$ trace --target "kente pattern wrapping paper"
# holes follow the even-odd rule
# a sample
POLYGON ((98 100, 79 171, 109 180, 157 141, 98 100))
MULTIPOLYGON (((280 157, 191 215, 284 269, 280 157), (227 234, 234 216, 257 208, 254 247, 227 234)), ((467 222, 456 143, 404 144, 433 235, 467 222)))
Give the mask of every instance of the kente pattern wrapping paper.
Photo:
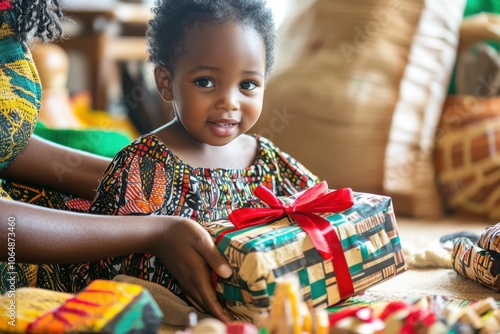
POLYGON ((500 223, 485 229, 480 238, 478 244, 474 244, 467 238, 460 238, 455 241, 451 256, 452 260, 452 266, 457 273, 463 276, 479 283, 500 293, 500 253, 498 253, 500 242, 500 223))
MULTIPOLYGON (((270 307, 276 282, 292 274, 298 275, 301 285, 303 300, 315 307, 323 308, 333 305, 351 296, 340 296, 335 271, 331 260, 324 260, 317 251, 308 235, 293 221, 288 217, 272 222, 227 233, 217 244, 218 249, 225 255, 233 269, 234 275, 228 279, 217 278, 216 292, 227 308, 239 318, 250 320, 258 313, 270 307)), ((388 279, 406 270, 406 266, 403 255, 391 198, 367 193, 354 193, 354 206, 341 212, 328 214, 318 214, 331 224, 341 241, 342 249, 346 259, 355 295, 373 285, 388 279)), ((204 226, 216 242, 220 233, 234 227, 230 222, 226 220, 209 223, 204 226)))
POLYGON ((500 253, 500 223, 487 227, 483 232, 478 242, 478 246, 483 249, 489 251, 489 252, 500 253))

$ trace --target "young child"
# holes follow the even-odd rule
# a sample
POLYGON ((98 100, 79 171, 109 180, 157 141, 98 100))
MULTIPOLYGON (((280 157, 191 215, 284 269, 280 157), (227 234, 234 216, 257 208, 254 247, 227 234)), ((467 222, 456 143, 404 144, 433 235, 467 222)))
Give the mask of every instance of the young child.
MULTIPOLYGON (((260 206, 253 195, 254 189, 263 184, 279 196, 288 196, 314 185, 319 179, 294 159, 261 136, 245 134, 256 122, 261 112, 265 86, 273 66, 275 33, 272 14, 263 0, 157 0, 148 31, 150 60, 155 66, 154 72, 157 88, 164 100, 172 101, 175 118, 169 123, 149 134, 144 135, 120 151, 106 171, 98 190, 98 194, 90 209, 90 213, 112 215, 166 215, 190 218, 200 223, 225 218, 235 208, 260 206)), ((134 271, 141 278, 160 283, 181 296, 180 286, 157 262, 153 255, 134 254, 119 261, 115 258, 104 265, 118 271, 134 271)))

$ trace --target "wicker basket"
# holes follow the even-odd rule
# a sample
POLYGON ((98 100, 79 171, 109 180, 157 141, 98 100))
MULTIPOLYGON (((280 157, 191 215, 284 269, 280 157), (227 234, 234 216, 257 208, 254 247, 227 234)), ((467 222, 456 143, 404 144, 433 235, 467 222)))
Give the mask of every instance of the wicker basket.
POLYGON ((440 125, 437 132, 436 161, 437 178, 448 206, 453 209, 488 216, 488 219, 500 220, 500 97, 449 96, 446 100, 440 125))

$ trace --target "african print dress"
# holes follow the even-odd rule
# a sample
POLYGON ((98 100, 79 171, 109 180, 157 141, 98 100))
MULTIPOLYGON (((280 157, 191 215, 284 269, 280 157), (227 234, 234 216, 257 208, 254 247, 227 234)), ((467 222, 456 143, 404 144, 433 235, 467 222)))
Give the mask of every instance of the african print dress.
MULTIPOLYGON (((41 101, 41 87, 38 73, 32 60, 31 54, 24 44, 16 39, 13 25, 15 18, 11 10, 0 10, 0 171, 6 168, 20 153, 26 146, 33 132, 37 120, 41 101)), ((0 196, 8 197, 8 195, 0 189, 0 196)))
MULTIPOLYGON (((19 40, 15 30, 15 16, 9 1, 0 1, 0 172, 8 167, 19 155, 27 145, 33 133, 37 121, 41 103, 41 86, 39 76, 30 52, 25 43, 19 40)), ((0 197, 4 198, 57 209, 78 211, 67 204, 75 200, 74 196, 55 190, 12 182, 0 179, 0 197)), ((6 273, 16 271, 16 287, 31 286, 38 286, 41 281, 48 280, 52 278, 44 274, 44 266, 25 264, 16 264, 14 268, 0 261, 0 293, 7 291, 11 285, 7 280, 11 275, 6 273)), ((77 203, 84 203, 83 199, 77 203)))
MULTIPOLYGON (((138 139, 120 151, 106 171, 98 190, 98 194, 90 209, 92 214, 121 215, 175 215, 190 218, 201 223, 227 217, 232 210, 242 207, 255 207, 260 205, 253 195, 254 188, 263 184, 279 196, 288 196, 311 186, 319 181, 315 176, 289 155, 281 151, 265 138, 255 137, 259 145, 258 157, 255 164, 245 169, 219 169, 194 168, 184 163, 167 148, 155 135, 149 134, 138 139)), ((53 279, 44 279, 47 288, 66 291, 78 291, 96 279, 110 279, 119 274, 125 274, 161 284, 182 297, 178 283, 173 280, 159 259, 150 254, 133 254, 94 262, 66 265, 43 266, 43 274, 53 279)))

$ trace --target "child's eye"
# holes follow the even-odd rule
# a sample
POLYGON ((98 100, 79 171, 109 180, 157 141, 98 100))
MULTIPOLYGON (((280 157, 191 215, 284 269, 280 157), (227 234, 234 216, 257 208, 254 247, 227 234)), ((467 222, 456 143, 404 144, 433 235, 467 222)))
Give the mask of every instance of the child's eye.
POLYGON ((240 88, 246 90, 252 90, 256 88, 257 86, 257 84, 255 82, 251 81, 245 81, 240 84, 240 88))
POLYGON ((214 84, 212 80, 207 78, 203 78, 195 80, 195 83, 200 86, 204 88, 210 88, 214 86, 214 84))

